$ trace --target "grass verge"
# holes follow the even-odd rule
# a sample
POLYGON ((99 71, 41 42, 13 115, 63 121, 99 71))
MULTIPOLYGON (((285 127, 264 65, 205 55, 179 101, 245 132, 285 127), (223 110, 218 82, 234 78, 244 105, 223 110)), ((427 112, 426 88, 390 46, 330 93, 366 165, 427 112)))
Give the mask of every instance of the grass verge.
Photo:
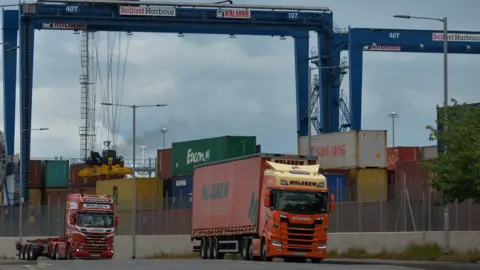
POLYGON ((428 261, 473 262, 480 261, 480 250, 473 250, 465 252, 453 251, 448 254, 444 254, 442 247, 436 244, 429 244, 421 245, 411 244, 404 250, 400 252, 395 252, 385 249, 378 253, 369 253, 365 251, 365 249, 353 247, 344 252, 338 252, 335 250, 330 250, 328 253, 328 258, 368 259, 379 259, 398 260, 421 261, 428 261))
MULTIPOLYGON (((378 253, 368 253, 365 249, 353 247, 344 252, 338 252, 335 250, 329 250, 327 258, 336 259, 381 259, 396 260, 419 261, 469 262, 475 262, 480 261, 480 250, 473 250, 466 252, 453 251, 448 254, 444 254, 442 247, 436 244, 417 245, 411 244, 404 250, 400 252, 396 252, 385 249, 378 253)), ((147 259, 199 259, 199 253, 178 254, 159 253, 144 257, 147 259)), ((241 256, 227 254, 224 259, 233 260, 239 260, 241 256)))

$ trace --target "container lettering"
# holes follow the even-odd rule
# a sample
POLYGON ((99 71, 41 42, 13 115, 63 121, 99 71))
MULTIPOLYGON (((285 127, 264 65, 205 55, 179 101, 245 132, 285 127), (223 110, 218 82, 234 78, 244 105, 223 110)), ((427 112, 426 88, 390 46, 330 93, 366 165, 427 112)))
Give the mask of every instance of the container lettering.
POLYGON ((210 150, 208 150, 204 153, 200 152, 193 152, 192 149, 188 149, 187 156, 187 164, 193 164, 203 162, 207 162, 210 158, 210 150))
POLYGON ((204 200, 224 199, 228 197, 229 187, 230 183, 228 182, 222 182, 218 183, 210 184, 203 186, 202 191, 202 196, 204 200))
POLYGON ((345 156, 346 154, 346 145, 332 145, 334 146, 317 147, 313 147, 314 152, 317 156, 321 157, 336 156, 345 156))

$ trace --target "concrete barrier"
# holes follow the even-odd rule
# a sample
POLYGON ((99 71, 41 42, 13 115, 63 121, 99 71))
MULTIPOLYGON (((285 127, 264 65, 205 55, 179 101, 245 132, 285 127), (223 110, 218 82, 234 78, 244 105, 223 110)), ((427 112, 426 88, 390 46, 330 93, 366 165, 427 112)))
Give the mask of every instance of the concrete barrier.
MULTIPOLYGON (((417 244, 436 243, 442 246, 444 241, 444 236, 443 232, 410 232, 404 233, 400 232, 398 233, 334 233, 329 235, 328 247, 341 252, 353 247, 362 248, 369 252, 379 252, 384 248, 391 250, 401 250, 412 243, 417 244)), ((157 254, 183 254, 190 253, 192 249, 192 245, 189 235, 138 235, 136 238, 137 247, 136 252, 137 258, 149 256, 157 254)), ((450 234, 451 249, 466 251, 480 247, 480 231, 471 232, 455 231, 450 234)), ((121 235, 115 237, 115 258, 122 259, 131 257, 132 251, 132 237, 127 235, 121 235)), ((0 258, 10 259, 15 257, 16 253, 15 248, 15 241, 19 239, 16 237, 0 237, 0 258)), ((40 237, 24 237, 24 241, 38 238, 40 237)))

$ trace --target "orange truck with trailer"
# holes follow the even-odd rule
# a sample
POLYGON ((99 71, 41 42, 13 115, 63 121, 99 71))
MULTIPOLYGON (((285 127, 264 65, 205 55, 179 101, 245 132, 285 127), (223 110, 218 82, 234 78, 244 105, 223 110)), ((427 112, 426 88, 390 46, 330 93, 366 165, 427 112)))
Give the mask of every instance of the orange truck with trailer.
POLYGON ((113 201, 109 196, 103 195, 68 194, 65 206, 64 236, 56 238, 48 238, 44 239, 28 240, 23 243, 16 242, 16 248, 18 251, 18 255, 21 260, 36 260, 40 257, 46 257, 54 260, 83 258, 87 259, 94 258, 111 259, 114 254, 114 231, 116 226, 118 226, 118 218, 114 213, 114 206, 113 201))
POLYGON ((239 253, 244 260, 257 260, 270 261, 274 258, 282 258, 288 262, 305 262, 308 258, 314 263, 320 263, 327 255, 327 234, 329 213, 334 210, 334 196, 328 193, 326 178, 319 173, 319 165, 314 165, 315 159, 299 156, 268 154, 257 154, 248 156, 200 165, 194 168, 192 223, 191 239, 194 243, 194 252, 199 252, 202 259, 223 259, 226 253, 239 253))

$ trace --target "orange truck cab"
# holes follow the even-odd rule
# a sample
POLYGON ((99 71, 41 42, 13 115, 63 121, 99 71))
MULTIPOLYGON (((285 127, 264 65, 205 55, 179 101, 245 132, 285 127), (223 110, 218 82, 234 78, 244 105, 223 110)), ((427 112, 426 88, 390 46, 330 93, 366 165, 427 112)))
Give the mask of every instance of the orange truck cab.
POLYGON ((262 241, 253 241, 253 254, 263 255, 269 260, 275 257, 280 257, 287 260, 299 261, 309 258, 316 264, 326 257, 327 250, 328 213, 334 210, 334 196, 328 194, 326 177, 318 173, 319 165, 294 166, 275 163, 266 161, 271 169, 265 170, 263 180, 263 205, 261 209, 260 224, 264 224, 262 230, 262 241))
POLYGON ((97 257, 100 258, 112 258, 114 254, 114 232, 115 228, 118 224, 118 219, 114 214, 114 205, 112 200, 108 196, 98 195, 69 194, 67 198, 66 207, 65 236, 71 239, 71 249, 72 257, 81 258, 97 257))

